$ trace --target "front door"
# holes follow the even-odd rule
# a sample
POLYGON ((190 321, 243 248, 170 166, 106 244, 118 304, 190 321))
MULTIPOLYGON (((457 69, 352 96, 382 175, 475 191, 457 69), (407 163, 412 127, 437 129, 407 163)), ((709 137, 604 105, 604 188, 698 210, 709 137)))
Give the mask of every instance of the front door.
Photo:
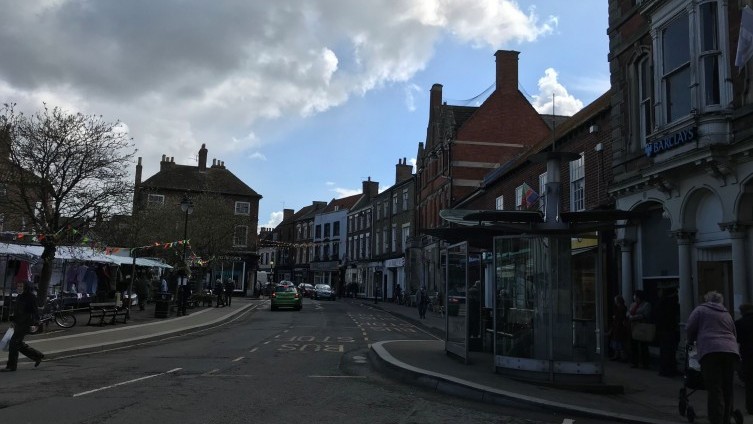
POLYGON ((731 274, 732 266, 732 261, 697 261, 698 275, 698 304, 703 303, 703 296, 710 291, 717 291, 724 296, 724 302, 725 306, 728 310, 733 311, 735 307, 733 299, 733 291, 731 274))

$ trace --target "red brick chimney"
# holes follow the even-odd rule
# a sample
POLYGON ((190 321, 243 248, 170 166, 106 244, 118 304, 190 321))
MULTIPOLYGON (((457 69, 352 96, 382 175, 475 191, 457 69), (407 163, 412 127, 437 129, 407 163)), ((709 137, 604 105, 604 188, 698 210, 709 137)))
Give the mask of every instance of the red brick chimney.
POLYGON ((399 161, 396 165, 396 178, 395 182, 396 184, 411 178, 412 174, 413 166, 407 163, 407 158, 399 159, 399 161))
POLYGON ((207 155, 208 151, 205 146, 205 144, 202 144, 200 151, 199 149, 198 161, 198 165, 199 171, 206 171, 207 167, 207 155))
POLYGON ((295 213, 294 209, 283 209, 283 221, 287 220, 293 217, 294 213, 295 213))
POLYGON ((518 51, 509 51, 499 50, 495 53, 496 61, 496 92, 504 94, 516 93, 518 90, 518 51))
POLYGON ((378 192, 379 183, 377 182, 371 181, 370 177, 368 177, 367 181, 363 181, 362 186, 363 195, 368 198, 372 198, 376 196, 378 192))

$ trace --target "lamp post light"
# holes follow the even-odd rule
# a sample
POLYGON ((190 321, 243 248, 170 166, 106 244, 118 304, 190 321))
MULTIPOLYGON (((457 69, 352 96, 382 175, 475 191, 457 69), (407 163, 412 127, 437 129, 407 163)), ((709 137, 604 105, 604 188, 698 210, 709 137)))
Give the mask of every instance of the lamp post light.
POLYGON ((179 283, 179 304, 178 311, 179 315, 186 315, 186 309, 188 297, 188 275, 187 252, 187 241, 188 237, 187 233, 188 217, 193 211, 193 203, 186 192, 180 204, 181 210, 185 213, 184 226, 183 249, 182 256, 183 266, 185 267, 183 276, 178 275, 179 283))

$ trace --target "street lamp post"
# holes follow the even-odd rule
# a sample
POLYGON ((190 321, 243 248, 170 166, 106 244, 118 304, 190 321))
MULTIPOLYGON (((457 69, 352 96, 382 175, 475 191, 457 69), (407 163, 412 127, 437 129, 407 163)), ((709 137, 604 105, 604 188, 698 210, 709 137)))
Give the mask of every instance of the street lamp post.
POLYGON ((185 213, 184 226, 183 248, 182 257, 183 265, 185 268, 183 276, 179 276, 179 305, 178 309, 179 315, 185 315, 186 311, 188 296, 188 275, 187 252, 187 243, 188 237, 187 233, 188 217, 193 211, 193 203, 186 192, 180 204, 181 210, 185 213))

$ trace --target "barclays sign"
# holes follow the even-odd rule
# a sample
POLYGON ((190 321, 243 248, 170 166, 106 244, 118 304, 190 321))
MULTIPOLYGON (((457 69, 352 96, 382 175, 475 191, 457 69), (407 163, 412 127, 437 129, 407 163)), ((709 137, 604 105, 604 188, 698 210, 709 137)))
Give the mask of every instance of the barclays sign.
POLYGON ((647 142, 647 143, 644 149, 646 156, 651 157, 664 152, 675 148, 697 139, 697 128, 693 127, 684 129, 657 140, 647 142))

